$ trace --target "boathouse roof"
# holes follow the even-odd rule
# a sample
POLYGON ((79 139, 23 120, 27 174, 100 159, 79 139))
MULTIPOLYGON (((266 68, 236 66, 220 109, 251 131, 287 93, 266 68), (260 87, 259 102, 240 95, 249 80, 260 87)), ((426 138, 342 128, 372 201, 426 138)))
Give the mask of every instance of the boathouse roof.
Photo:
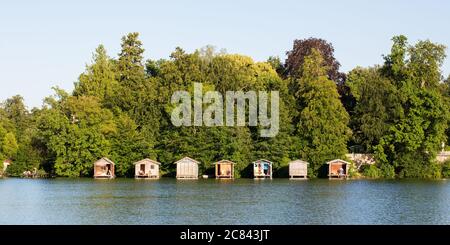
POLYGON ((224 163, 235 164, 235 163, 229 160, 221 160, 214 163, 215 164, 220 164, 224 163))
POLYGON ((157 161, 147 158, 146 158, 144 159, 143 159, 134 163, 135 165, 144 163, 149 162, 155 164, 160 165, 162 164, 157 161))

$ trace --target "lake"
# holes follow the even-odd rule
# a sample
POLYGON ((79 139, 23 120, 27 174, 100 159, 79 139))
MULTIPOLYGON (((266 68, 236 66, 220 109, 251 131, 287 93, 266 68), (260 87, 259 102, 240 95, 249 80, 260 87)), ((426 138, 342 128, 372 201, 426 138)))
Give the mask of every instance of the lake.
POLYGON ((257 181, 250 179, 222 180, 209 179, 205 180, 178 180, 167 178, 151 180, 118 179, 112 180, 76 179, 26 179, 6 178, 0 180, 0 224, 450 224, 450 181, 446 180, 429 181, 419 180, 325 180, 294 181, 286 179, 263 180, 257 181))

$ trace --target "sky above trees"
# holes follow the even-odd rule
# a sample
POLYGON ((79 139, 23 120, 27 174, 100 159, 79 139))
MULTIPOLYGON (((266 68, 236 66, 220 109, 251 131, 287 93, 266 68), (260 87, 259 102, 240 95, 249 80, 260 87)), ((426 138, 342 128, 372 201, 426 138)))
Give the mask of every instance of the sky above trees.
MULTIPOLYGON (((0 101, 17 94, 22 94, 28 107, 41 106, 43 98, 52 93, 51 86, 58 86, 67 90, 71 90, 80 73, 84 71, 82 64, 90 63, 92 50, 100 43, 104 44, 110 56, 116 57, 121 48, 117 41, 124 33, 138 31, 146 49, 143 57, 154 59, 166 58, 178 45, 189 52, 209 44, 226 49, 228 53, 238 53, 248 55, 259 61, 264 61, 270 56, 279 56, 282 60, 286 59, 285 52, 292 48, 292 40, 313 37, 322 38, 332 43, 335 49, 335 56, 341 64, 341 71, 348 72, 358 65, 365 67, 384 62, 381 54, 389 54, 391 46, 390 37, 401 34, 406 35, 412 43, 426 39, 449 46, 450 42, 450 33, 446 31, 450 22, 450 3, 446 1, 386 1, 308 1, 308 3, 299 1, 225 1, 213 3, 209 1, 167 1, 161 2, 129 1, 125 4, 119 1, 75 1, 68 3, 47 0, 38 2, 30 1, 15 1, 8 3, 0 3, 0 64, 2 75, 0 82, 0 101)), ((450 73, 450 64, 447 58, 443 66, 445 77, 450 73)))

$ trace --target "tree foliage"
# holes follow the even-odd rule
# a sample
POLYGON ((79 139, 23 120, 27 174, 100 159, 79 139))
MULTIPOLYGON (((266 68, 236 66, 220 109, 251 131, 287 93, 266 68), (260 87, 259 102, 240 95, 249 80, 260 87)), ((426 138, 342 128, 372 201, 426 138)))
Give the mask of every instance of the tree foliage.
POLYGON ((442 45, 432 43, 428 41, 421 41, 413 46, 408 46, 406 37, 400 36, 393 39, 394 43, 391 54, 386 57, 386 62, 383 69, 386 76, 393 81, 398 91, 397 95, 400 100, 402 111, 391 126, 386 134, 380 139, 380 143, 376 147, 376 151, 379 161, 384 164, 390 164, 395 168, 395 172, 401 177, 411 177, 434 178, 440 177, 440 171, 435 159, 436 153, 439 149, 439 145, 445 140, 445 132, 448 120, 448 107, 437 87, 441 78, 439 69, 445 56, 444 49, 442 45))
MULTIPOLYGON (((129 33, 122 38, 118 58, 110 57, 103 45, 99 45, 93 55, 91 63, 79 77, 71 93, 55 87, 55 94, 44 99, 43 108, 27 109, 21 96, 13 96, 0 104, 0 158, 12 160, 8 175, 17 176, 35 168, 54 176, 78 177, 92 175, 94 161, 102 157, 108 157, 116 163, 116 176, 130 176, 134 174, 134 162, 147 157, 160 161, 163 174, 173 175, 175 170, 174 162, 185 156, 200 160, 200 174, 213 174, 214 162, 225 158, 235 162, 236 177, 251 177, 251 162, 263 158, 273 161, 275 174, 284 176, 288 162, 299 158, 310 162, 310 176, 323 176, 326 161, 343 157, 349 148, 360 145, 361 151, 375 154, 378 164, 362 169, 363 174, 372 177, 409 177, 436 178, 448 175, 448 164, 443 167, 434 160, 442 142, 450 138, 449 122, 450 94, 449 78, 444 83, 440 69, 445 57, 445 46, 426 40, 409 45, 405 36, 394 37, 392 48, 383 65, 366 68, 358 67, 345 74, 339 71, 340 64, 334 56, 334 47, 325 40, 314 38, 296 40, 284 63, 277 57, 271 57, 265 62, 258 62, 247 56, 227 53, 208 46, 190 53, 178 47, 170 54, 170 59, 144 60, 144 47, 137 33, 129 33), (266 138, 259 135, 262 126, 227 126, 209 127, 202 125, 187 127, 175 127, 170 120, 174 107, 170 98, 175 91, 193 91, 194 83, 201 83, 204 92, 217 91, 223 94, 227 91, 278 91, 280 95, 279 132, 275 137, 266 138)), ((202 109, 205 113, 209 104, 204 102, 202 109)))
MULTIPOLYGON (((386 134, 390 127, 395 123, 394 119, 399 117, 399 114, 403 111, 398 97, 398 93, 397 89, 391 80, 382 75, 379 67, 364 68, 358 67, 349 72, 347 79, 347 84, 350 88, 351 92, 357 103, 352 114, 351 125, 353 133, 353 143, 360 147, 358 151, 373 153, 373 147, 379 143, 380 138, 386 134)), ((354 149, 357 151, 356 147, 354 149)))
POLYGON ((86 67, 86 71, 79 76, 79 81, 75 83, 75 88, 73 94, 76 96, 94 96, 98 98, 102 102, 106 105, 110 103, 109 101, 117 90, 118 82, 116 77, 116 73, 115 68, 113 61, 109 58, 103 45, 99 45, 94 54, 93 55, 93 64, 86 67))
POLYGON ((334 56, 334 48, 331 43, 327 42, 326 40, 315 38, 309 38, 307 39, 300 39, 294 40, 293 49, 287 52, 287 58, 285 62, 285 68, 287 76, 297 77, 302 75, 299 72, 305 61, 305 58, 312 54, 314 49, 320 52, 323 58, 323 65, 328 67, 327 72, 328 78, 333 81, 339 84, 342 79, 344 75, 339 72, 340 64, 334 56))
POLYGON ((339 95, 337 91, 336 84, 327 77, 327 71, 328 67, 325 65, 324 60, 318 50, 313 49, 311 55, 307 56, 299 72, 301 78, 293 80, 298 90, 294 92, 296 98, 299 115, 296 123, 298 135, 301 140, 300 149, 300 153, 303 159, 307 159, 310 163, 314 175, 322 174, 319 171, 327 160, 338 158, 342 158, 347 151, 347 142, 351 134, 349 127, 348 129, 349 116, 339 99, 339 95))

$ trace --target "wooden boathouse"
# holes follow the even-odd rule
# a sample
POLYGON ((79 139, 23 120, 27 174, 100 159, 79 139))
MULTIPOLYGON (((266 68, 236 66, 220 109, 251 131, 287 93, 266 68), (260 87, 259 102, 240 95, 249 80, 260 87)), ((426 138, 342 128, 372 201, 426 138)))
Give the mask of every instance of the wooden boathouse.
POLYGON ((327 162, 328 166, 328 176, 330 179, 335 178, 344 178, 344 179, 348 178, 348 171, 351 163, 348 162, 340 159, 337 159, 327 162))
POLYGON ((143 178, 144 179, 156 179, 160 178, 159 170, 160 164, 159 162, 147 158, 145 159, 144 159, 134 163, 135 167, 135 178, 139 179, 143 178))
POLYGON ((176 166, 176 178, 179 179, 198 179, 198 166, 199 162, 193 159, 188 157, 185 157, 175 162, 176 166))
POLYGON ((307 171, 309 163, 305 161, 301 160, 297 159, 299 160, 296 160, 289 162, 289 173, 290 179, 307 179, 307 171))
POLYGON ((231 161, 227 160, 221 160, 215 163, 215 175, 216 179, 233 179, 234 177, 234 167, 235 163, 231 161))
POLYGON ((108 179, 115 178, 115 163, 109 159, 105 157, 104 157, 94 162, 94 178, 99 179, 108 179))
POLYGON ((254 179, 265 179, 267 178, 272 179, 272 162, 269 161, 265 159, 261 159, 254 162, 253 163, 253 171, 254 179))

